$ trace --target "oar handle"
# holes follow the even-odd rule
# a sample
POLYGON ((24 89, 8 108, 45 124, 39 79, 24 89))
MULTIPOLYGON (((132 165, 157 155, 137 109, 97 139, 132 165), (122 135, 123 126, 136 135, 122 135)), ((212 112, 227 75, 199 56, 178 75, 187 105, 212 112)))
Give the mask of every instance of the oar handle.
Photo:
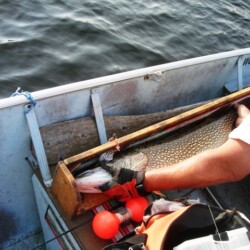
POLYGON ((108 142, 79 154, 75 155, 64 160, 64 163, 68 166, 74 165, 92 158, 110 150, 114 150, 118 145, 122 148, 126 147, 131 143, 137 140, 144 138, 148 136, 175 126, 181 123, 187 122, 190 123, 197 119, 208 115, 212 113, 222 107, 227 105, 231 105, 244 99, 250 95, 250 87, 244 89, 229 95, 222 97, 198 107, 171 118, 162 121, 132 133, 108 142))

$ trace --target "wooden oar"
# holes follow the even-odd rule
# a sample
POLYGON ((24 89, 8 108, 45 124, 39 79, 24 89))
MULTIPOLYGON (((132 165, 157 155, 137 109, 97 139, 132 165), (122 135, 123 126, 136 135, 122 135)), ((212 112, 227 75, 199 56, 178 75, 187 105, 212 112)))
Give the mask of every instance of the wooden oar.
POLYGON ((99 155, 107 151, 114 149, 119 145, 122 148, 137 140, 141 139, 156 133, 177 125, 180 123, 190 122, 201 116, 205 116, 224 106, 231 105, 241 100, 250 95, 250 87, 246 88, 237 92, 210 102, 199 107, 176 116, 157 123, 146 128, 137 131, 125 136, 115 139, 117 140, 111 141, 84 152, 68 158, 63 161, 68 166, 82 162, 99 155))

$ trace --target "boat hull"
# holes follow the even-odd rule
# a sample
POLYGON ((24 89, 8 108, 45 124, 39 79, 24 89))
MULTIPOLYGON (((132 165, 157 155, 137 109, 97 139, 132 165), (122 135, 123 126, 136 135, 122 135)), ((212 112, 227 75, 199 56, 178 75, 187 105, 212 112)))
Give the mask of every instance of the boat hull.
MULTIPOLYGON (((209 100, 222 96, 225 92, 225 86, 228 91, 237 89, 238 81, 238 62, 241 57, 249 57, 250 49, 244 49, 175 62, 137 70, 76 83, 31 93, 36 103, 35 111, 38 128, 59 122, 93 116, 92 94, 98 94, 103 115, 143 115, 158 112, 209 100)), ((0 100, 0 127, 1 133, 0 156, 1 175, 0 191, 0 208, 6 227, 0 229, 0 248, 5 248, 18 243, 22 239, 30 239, 30 245, 36 244, 33 240, 41 230, 35 197, 31 180, 33 173, 33 167, 37 165, 30 148, 31 135, 24 112, 24 106, 30 102, 23 96, 17 96, 0 100)), ((250 83, 250 76, 249 63, 243 65, 243 88, 250 83)))

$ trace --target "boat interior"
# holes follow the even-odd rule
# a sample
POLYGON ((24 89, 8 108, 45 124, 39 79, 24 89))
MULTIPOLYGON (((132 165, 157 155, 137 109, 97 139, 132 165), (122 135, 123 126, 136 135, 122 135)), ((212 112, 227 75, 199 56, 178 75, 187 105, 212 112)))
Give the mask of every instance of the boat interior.
MULTIPOLYGON (((0 100, 0 119, 1 137, 0 152, 1 177, 0 190, 0 218, 6 227, 0 229, 0 249, 101 249, 113 241, 99 239, 94 233, 91 225, 94 214, 93 208, 108 203, 115 208, 120 205, 104 196, 81 195, 76 189, 72 169, 87 161, 88 167, 92 166, 88 161, 113 148, 118 145, 139 147, 142 143, 165 139, 169 136, 180 136, 180 131, 187 131, 195 124, 205 121, 205 127, 210 124, 208 118, 213 118, 217 110, 214 103, 225 97, 219 106, 224 108, 227 97, 245 91, 250 85, 250 49, 247 48, 150 67, 56 87, 31 93, 33 103, 23 94, 0 100), (116 140, 109 141, 115 135, 116 140), (152 133, 156 128, 158 133, 152 133), (18 139, 13 134, 18 135, 18 139)), ((223 184, 201 189, 187 190, 178 190, 163 192, 167 200, 185 199, 196 199, 226 209, 237 209, 250 218, 250 181, 249 176, 239 182, 223 184)), ((244 94, 243 99, 232 100, 226 104, 244 100, 248 104, 248 94, 244 94)), ((160 194, 153 194, 149 199, 157 199, 160 194)))

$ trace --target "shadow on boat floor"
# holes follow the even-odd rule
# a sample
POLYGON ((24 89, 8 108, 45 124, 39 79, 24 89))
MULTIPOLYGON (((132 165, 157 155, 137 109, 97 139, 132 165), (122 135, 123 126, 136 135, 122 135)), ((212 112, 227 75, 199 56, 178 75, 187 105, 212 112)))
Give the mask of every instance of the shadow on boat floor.
POLYGON ((182 198, 193 199, 199 199, 199 201, 204 203, 218 206, 218 205, 225 209, 237 210, 245 214, 250 219, 250 176, 249 176, 238 182, 232 183, 228 183, 210 187, 207 189, 180 190, 168 191, 164 193, 169 200, 173 200, 182 198))

